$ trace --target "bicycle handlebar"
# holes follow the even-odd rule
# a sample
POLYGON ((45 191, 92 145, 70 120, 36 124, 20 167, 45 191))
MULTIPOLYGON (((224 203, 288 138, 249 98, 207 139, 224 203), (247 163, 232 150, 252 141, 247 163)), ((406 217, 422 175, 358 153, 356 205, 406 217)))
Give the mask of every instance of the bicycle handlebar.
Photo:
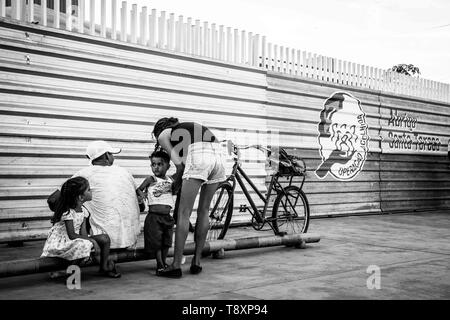
POLYGON ((257 144, 255 145, 251 145, 241 146, 235 145, 235 147, 241 150, 245 149, 254 148, 262 150, 269 152, 271 152, 271 150, 262 146, 262 145, 257 144))
POLYGON ((263 146, 259 144, 249 145, 239 145, 235 144, 230 140, 223 140, 220 142, 226 142, 227 144, 229 154, 234 153, 238 156, 238 152, 239 150, 243 150, 251 148, 256 148, 254 149, 262 150, 267 152, 267 156, 270 156, 272 152, 269 148, 263 147, 263 146))

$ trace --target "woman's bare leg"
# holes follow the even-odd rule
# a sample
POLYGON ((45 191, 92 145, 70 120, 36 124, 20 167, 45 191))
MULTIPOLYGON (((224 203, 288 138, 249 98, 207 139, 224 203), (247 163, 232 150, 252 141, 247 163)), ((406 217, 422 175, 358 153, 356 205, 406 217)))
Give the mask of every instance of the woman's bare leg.
POLYGON ((188 234, 189 226, 189 220, 194 204, 197 195, 201 185, 204 181, 197 179, 184 179, 182 185, 181 194, 180 205, 178 213, 178 220, 176 224, 175 242, 174 249, 174 257, 172 265, 172 269, 176 269, 180 268, 184 250, 185 242, 188 234))
POLYGON ((213 184, 207 184, 203 185, 200 194, 199 205, 197 211, 197 217, 195 237, 195 250, 194 257, 191 263, 199 266, 200 264, 201 253, 204 247, 209 226, 209 214, 210 204, 214 194, 216 191, 219 184, 215 183, 213 184))

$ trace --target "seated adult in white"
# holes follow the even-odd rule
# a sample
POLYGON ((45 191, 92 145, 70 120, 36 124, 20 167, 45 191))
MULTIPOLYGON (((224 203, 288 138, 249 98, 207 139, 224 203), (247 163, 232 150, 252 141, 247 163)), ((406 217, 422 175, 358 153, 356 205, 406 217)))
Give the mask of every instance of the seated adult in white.
POLYGON ((93 234, 100 234, 105 233, 109 235, 111 242, 110 248, 125 248, 135 246, 140 230, 140 211, 136 192, 137 186, 132 175, 125 169, 113 164, 114 160, 113 154, 119 153, 122 149, 111 147, 106 141, 98 140, 89 144, 86 150, 86 155, 91 161, 92 165, 77 172, 74 176, 81 176, 86 178, 89 182, 92 194, 92 200, 84 204, 91 215, 89 220, 93 234))

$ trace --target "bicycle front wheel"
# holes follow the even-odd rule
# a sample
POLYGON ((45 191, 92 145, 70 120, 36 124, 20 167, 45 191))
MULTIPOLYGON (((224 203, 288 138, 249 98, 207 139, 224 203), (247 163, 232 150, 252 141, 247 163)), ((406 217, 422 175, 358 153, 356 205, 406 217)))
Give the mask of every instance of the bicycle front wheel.
POLYGON ((222 183, 218 188, 215 193, 211 202, 212 206, 209 215, 209 228, 206 240, 210 241, 224 238, 227 231, 232 218, 233 204, 233 193, 231 185, 227 183, 222 183))
POLYGON ((309 205, 305 194, 298 186, 289 186, 284 188, 282 192, 277 197, 274 203, 272 214, 272 222, 274 231, 277 235, 306 233, 309 225, 309 205))

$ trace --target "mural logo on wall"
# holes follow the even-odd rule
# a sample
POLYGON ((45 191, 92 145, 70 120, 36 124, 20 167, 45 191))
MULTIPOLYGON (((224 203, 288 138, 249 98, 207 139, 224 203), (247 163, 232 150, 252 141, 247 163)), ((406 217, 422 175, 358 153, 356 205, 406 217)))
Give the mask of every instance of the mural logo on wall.
POLYGON ((324 103, 324 107, 320 114, 320 121, 318 125, 318 129, 319 133, 318 140, 320 147, 319 151, 322 158, 321 163, 315 172, 318 178, 323 179, 329 173, 338 180, 352 180, 361 171, 366 160, 367 154, 369 150, 368 145, 369 140, 368 127, 360 101, 350 94, 345 92, 334 92, 324 103))

